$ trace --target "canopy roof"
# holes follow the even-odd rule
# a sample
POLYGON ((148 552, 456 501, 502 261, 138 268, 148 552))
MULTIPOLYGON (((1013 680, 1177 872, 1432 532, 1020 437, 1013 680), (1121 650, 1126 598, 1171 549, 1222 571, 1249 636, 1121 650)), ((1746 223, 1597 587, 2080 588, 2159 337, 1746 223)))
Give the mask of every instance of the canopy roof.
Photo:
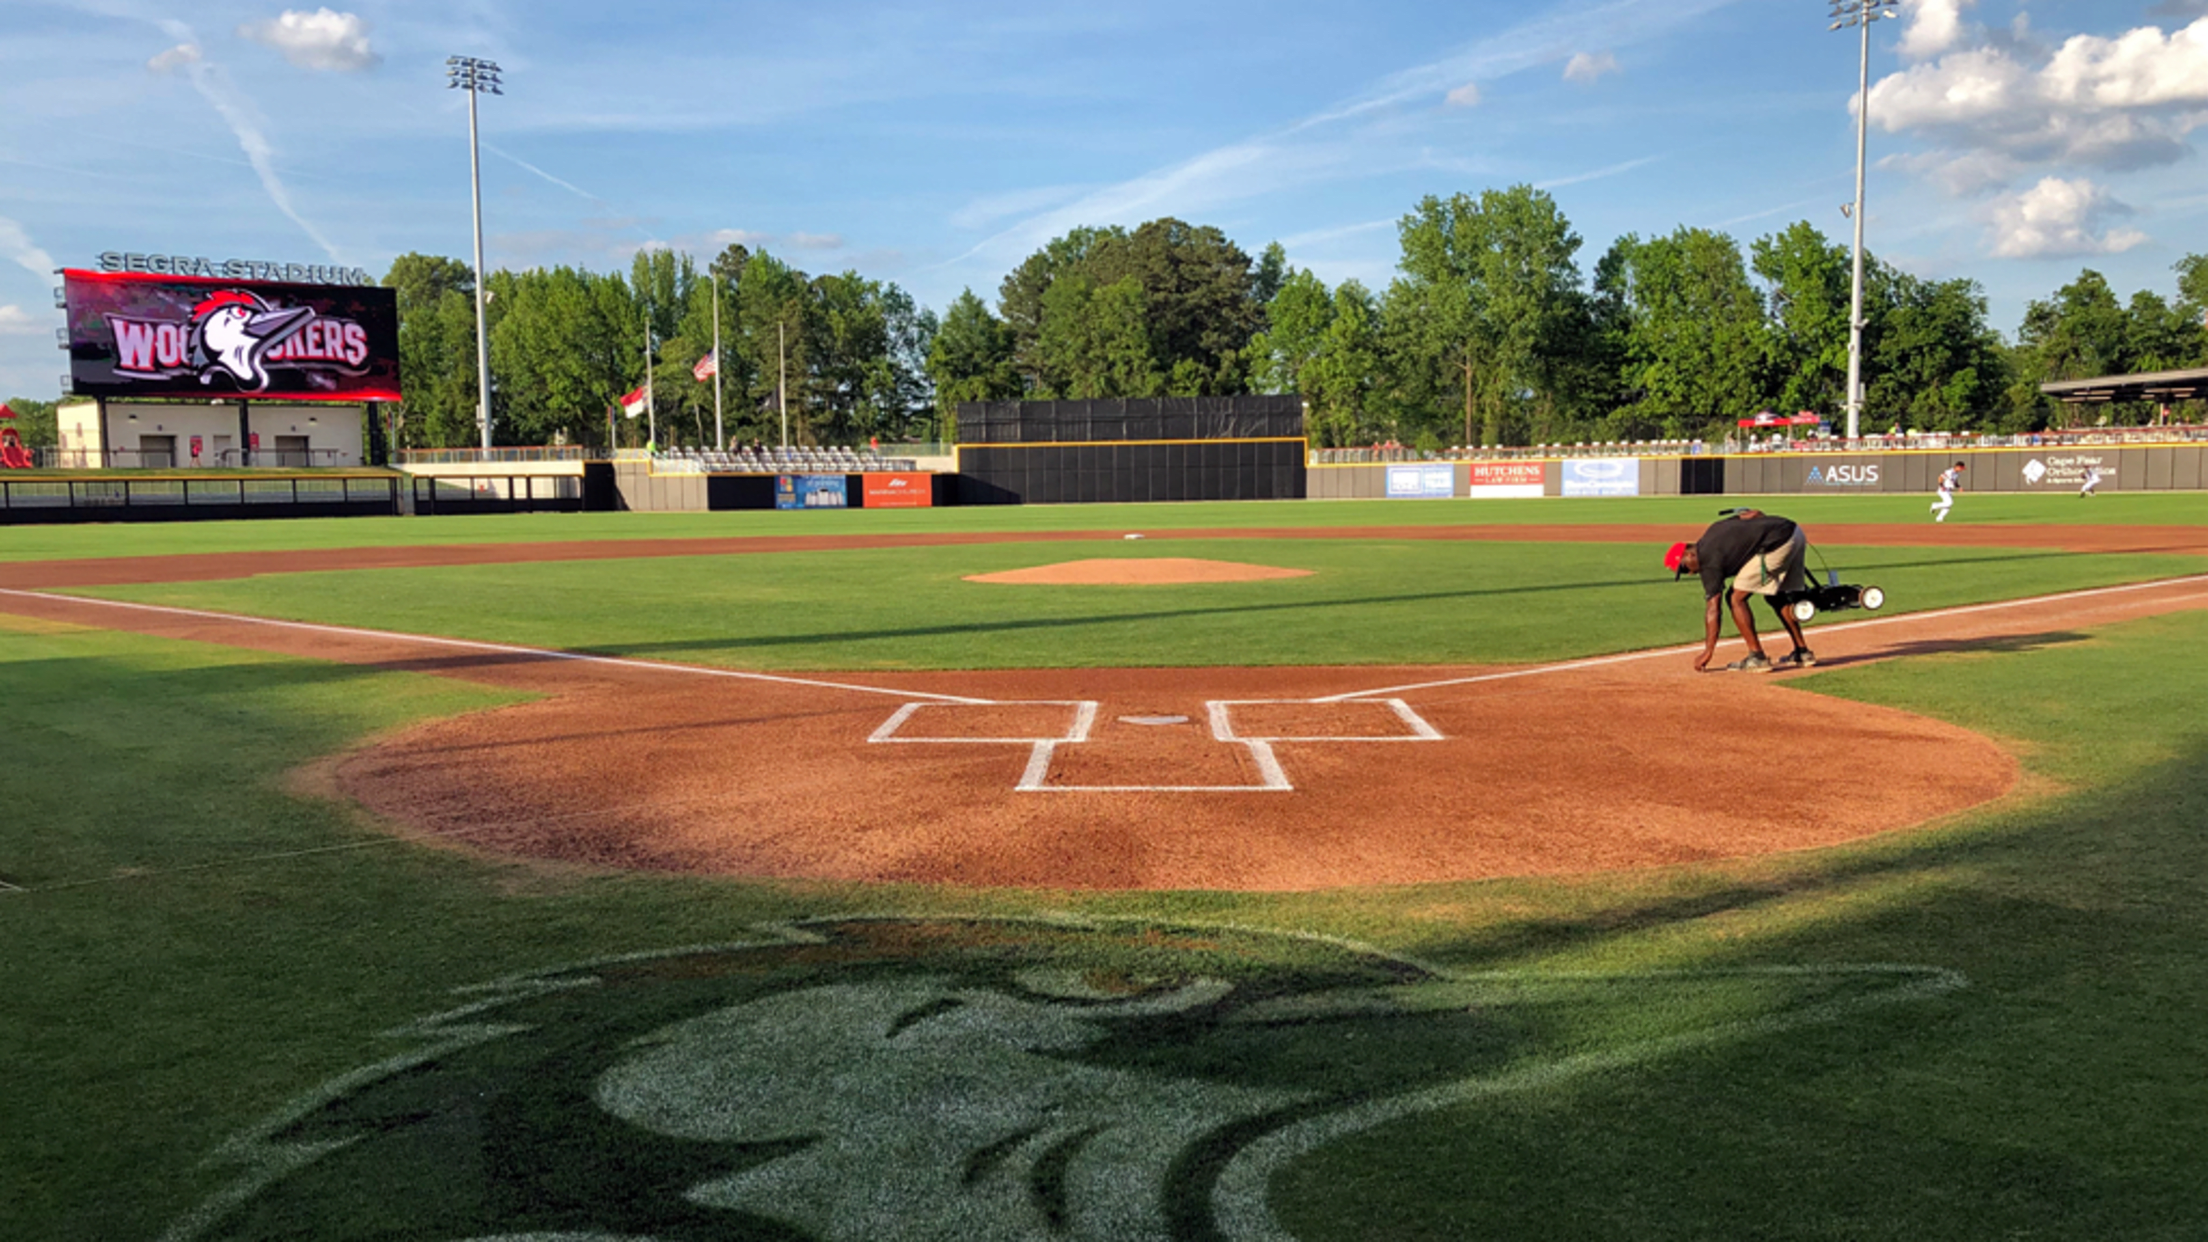
POLYGON ((2044 394, 2066 403, 2099 403, 2117 401, 2146 401, 2163 402, 2208 397, 2208 368, 2128 374, 2044 383, 2039 387, 2044 394))

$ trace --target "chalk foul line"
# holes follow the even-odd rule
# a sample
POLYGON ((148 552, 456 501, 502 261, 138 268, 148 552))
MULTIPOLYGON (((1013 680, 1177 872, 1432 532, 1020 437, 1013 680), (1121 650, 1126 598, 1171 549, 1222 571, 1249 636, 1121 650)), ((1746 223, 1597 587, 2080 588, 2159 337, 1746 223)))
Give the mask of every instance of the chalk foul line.
MULTIPOLYGON (((1567 672, 1699 652, 1701 644, 1695 643, 1430 681, 1354 691, 1309 700, 1314 703, 1338 702, 1404 694, 1418 691, 1484 683, 1567 672)), ((2202 574, 1940 609, 1819 626, 1817 633, 1830 633, 2003 610, 2161 588, 2208 585, 2208 574, 2202 574)))
POLYGON ((248 615, 53 593, 0 588, 0 596, 82 604, 233 623, 257 625, 298 631, 634 669, 660 673, 712 677, 953 703, 986 704, 993 700, 929 692, 787 676, 705 666, 681 664, 364 628, 275 619, 248 615))

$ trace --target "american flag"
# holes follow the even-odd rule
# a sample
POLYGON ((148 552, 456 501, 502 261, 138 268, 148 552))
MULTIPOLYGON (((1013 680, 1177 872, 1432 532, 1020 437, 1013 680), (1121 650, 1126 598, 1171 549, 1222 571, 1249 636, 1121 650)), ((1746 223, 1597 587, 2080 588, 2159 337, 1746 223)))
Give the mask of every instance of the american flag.
POLYGON ((717 374, 717 351, 709 351, 693 366, 693 374, 695 379, 702 382, 711 378, 717 374))

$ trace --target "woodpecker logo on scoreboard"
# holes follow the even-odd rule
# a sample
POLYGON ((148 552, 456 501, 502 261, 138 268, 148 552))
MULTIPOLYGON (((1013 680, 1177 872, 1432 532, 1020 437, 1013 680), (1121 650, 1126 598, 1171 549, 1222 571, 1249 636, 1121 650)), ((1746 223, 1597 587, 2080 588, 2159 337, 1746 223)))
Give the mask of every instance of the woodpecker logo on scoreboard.
POLYGON ((270 388, 270 366, 359 373, 369 356, 366 331, 358 322, 320 316, 311 306, 278 307, 255 293, 236 288, 217 291, 192 307, 188 318, 180 322, 106 315, 117 346, 116 374, 132 378, 195 377, 204 385, 223 375, 240 390, 260 392, 270 388))
POLYGON ((306 286, 68 273, 65 294, 69 310, 73 386, 79 395, 172 397, 247 395, 312 400, 398 400, 395 301, 390 290, 341 286, 306 286))

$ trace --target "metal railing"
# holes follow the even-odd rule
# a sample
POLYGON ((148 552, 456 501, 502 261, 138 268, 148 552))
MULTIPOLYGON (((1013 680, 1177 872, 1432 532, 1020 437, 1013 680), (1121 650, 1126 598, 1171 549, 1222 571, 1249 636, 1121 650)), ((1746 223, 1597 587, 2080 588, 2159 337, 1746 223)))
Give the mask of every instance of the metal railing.
POLYGON ((1632 440, 1479 447, 1455 447, 1431 452, 1405 448, 1311 449, 1309 465, 1327 465, 1437 461, 1541 459, 1779 453, 1856 453, 1911 450, 1952 451, 2005 448, 2149 446, 2208 442, 2208 424, 2054 430, 2024 433, 1936 432, 1862 436, 1852 440, 1841 437, 1732 436, 1720 441, 1686 440, 1632 440))
POLYGON ((400 449, 394 455, 395 465, 504 464, 542 462, 607 460, 616 455, 614 450, 589 445, 553 445, 549 446, 506 446, 487 449, 471 448, 400 449))
POLYGON ((173 451, 116 448, 101 450, 44 447, 29 449, 36 469, 146 469, 241 468, 249 465, 256 468, 294 469, 355 467, 361 463, 348 461, 349 454, 337 449, 264 449, 250 453, 251 463, 246 462, 247 451, 231 448, 193 460, 185 454, 173 451))
POLYGON ((381 512, 396 511, 397 480, 390 476, 343 476, 135 478, 128 477, 15 479, 0 475, 0 511, 164 509, 228 509, 241 512, 270 506, 317 507, 340 505, 381 512))

